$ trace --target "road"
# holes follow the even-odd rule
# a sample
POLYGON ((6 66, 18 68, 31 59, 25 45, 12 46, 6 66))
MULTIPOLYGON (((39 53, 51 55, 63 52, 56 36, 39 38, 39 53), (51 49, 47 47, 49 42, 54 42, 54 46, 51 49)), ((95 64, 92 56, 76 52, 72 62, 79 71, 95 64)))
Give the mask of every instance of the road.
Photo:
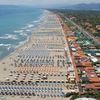
POLYGON ((92 39, 96 45, 100 45, 100 41, 98 40, 88 32, 84 29, 71 20, 67 17, 65 16, 61 13, 59 13, 59 14, 71 23, 81 31, 79 32, 81 32, 86 36, 88 36, 88 38, 92 39))

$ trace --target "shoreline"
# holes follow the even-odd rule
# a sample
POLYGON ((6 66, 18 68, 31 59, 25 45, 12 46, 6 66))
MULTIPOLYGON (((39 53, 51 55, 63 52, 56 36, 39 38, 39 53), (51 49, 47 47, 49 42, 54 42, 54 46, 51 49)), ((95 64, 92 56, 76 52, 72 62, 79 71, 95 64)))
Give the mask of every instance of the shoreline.
POLYGON ((45 10, 46 11, 45 9, 42 14, 39 18, 39 19, 35 21, 37 21, 37 25, 34 26, 32 31, 31 30, 31 35, 27 36, 27 39, 23 41, 20 41, 24 43, 17 45, 15 49, 5 56, 4 56, 0 58, 0 62, 1 62, 5 59, 11 56, 15 53, 17 52, 27 44, 30 42, 31 36, 32 36, 34 31, 33 30, 37 30, 36 29, 44 18, 45 14, 45 10))
MULTIPOLYGON (((24 44, 18 48, 8 56, 1 61, 0 64, 1 68, 0 66, 0 82, 4 82, 3 87, 7 86, 8 87, 6 90, 9 88, 13 88, 14 89, 10 92, 11 91, 7 91, 7 93, 15 93, 14 96, 14 98, 11 97, 11 94, 9 97, 5 96, 8 100, 13 100, 17 99, 19 95, 23 95, 24 94, 20 94, 22 90, 25 95, 23 96, 25 97, 24 100, 28 100, 27 99, 25 96, 30 96, 31 99, 35 99, 36 98, 41 100, 44 98, 47 100, 51 99, 56 100, 54 99, 61 100, 69 100, 69 98, 64 98, 65 96, 63 95, 67 92, 73 91, 78 92, 78 90, 75 84, 69 84, 68 81, 67 72, 66 74, 67 68, 66 69, 67 64, 65 62, 67 58, 67 57, 64 50, 67 44, 66 42, 66 38, 64 36, 64 31, 61 25, 61 23, 59 19, 56 14, 52 14, 54 13, 48 11, 45 16, 44 15, 43 21, 36 29, 30 37, 28 41, 24 44), (68 89, 66 87, 71 85, 72 88, 68 89), (19 86, 20 87, 23 88, 20 90, 19 86), (17 89, 19 90, 19 93, 16 93, 18 92, 17 89), (17 82, 15 83, 11 84, 13 83, 11 82, 17 82), (16 86, 18 87, 16 90, 16 86), (30 93, 29 95, 26 93, 30 93), (73 89, 74 87, 74 91, 73 89)), ((1 87, 2 89, 2 85, 0 85, 1 87)), ((21 100, 20 96, 19 99, 20 100, 21 100)))

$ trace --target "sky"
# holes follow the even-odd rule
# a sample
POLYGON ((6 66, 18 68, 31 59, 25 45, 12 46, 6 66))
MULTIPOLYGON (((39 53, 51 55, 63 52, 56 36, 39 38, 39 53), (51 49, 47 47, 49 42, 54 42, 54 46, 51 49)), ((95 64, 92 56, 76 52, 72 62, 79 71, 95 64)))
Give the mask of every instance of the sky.
POLYGON ((100 3, 100 0, 0 0, 0 4, 4 4, 15 5, 29 5, 36 6, 39 7, 37 6, 44 7, 54 6, 67 5, 72 4, 85 3, 100 3))

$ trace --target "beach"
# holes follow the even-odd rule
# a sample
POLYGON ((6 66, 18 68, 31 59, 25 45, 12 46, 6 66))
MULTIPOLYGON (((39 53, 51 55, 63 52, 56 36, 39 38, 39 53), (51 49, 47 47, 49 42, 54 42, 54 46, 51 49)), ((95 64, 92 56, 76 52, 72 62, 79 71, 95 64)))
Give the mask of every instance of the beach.
MULTIPOLYGON (((66 63, 66 59, 71 60, 67 54, 67 57, 65 53, 66 51, 68 55, 69 53, 68 46, 62 27, 61 22, 57 15, 49 11, 45 11, 44 18, 43 16, 41 23, 34 30, 28 41, 18 48, 13 52, 9 55, 0 61, 0 85, 1 91, 0 89, 1 98, 5 98, 8 100, 29 100, 27 99, 34 100, 41 100, 45 98, 45 100, 49 100, 53 99, 60 100, 69 100, 69 98, 64 98, 65 94, 71 91, 72 92, 78 92, 78 87, 74 84, 69 84, 69 80, 67 70, 68 64, 66 63), (67 46, 67 51, 66 49, 67 46)), ((75 79, 75 73, 73 73, 72 78, 75 79)))

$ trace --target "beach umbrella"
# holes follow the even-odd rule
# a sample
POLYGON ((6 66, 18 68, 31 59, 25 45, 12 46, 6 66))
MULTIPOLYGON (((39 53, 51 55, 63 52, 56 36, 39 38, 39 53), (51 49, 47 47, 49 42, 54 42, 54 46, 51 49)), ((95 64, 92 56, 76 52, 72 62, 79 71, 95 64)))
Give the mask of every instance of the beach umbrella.
POLYGON ((5 93, 3 92, 0 93, 1 95, 5 95, 5 93))

